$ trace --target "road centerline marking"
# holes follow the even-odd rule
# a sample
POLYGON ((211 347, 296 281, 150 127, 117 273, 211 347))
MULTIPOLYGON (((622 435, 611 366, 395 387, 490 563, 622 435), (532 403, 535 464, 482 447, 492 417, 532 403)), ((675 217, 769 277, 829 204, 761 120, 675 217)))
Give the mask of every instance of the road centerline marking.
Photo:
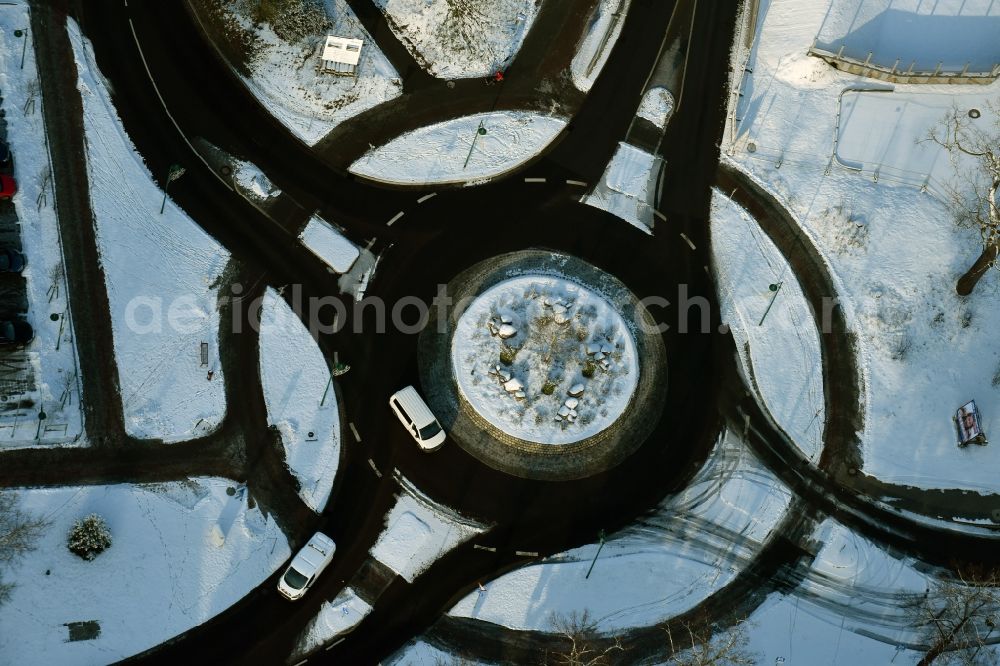
POLYGON ((525 177, 524 180, 525 183, 546 183, 547 179, 543 177, 525 177))
POLYGON ((362 439, 354 423, 349 421, 349 426, 352 433, 357 443, 361 443, 362 439))
POLYGON ((387 226, 391 226, 406 214, 405 213, 404 211, 401 211, 398 213, 391 219, 387 222, 387 226))
POLYGON ((436 192, 420 197, 417 201, 418 204, 421 204, 436 196, 437 194, 436 192))
POLYGON ((680 236, 687 244, 690 248, 692 250, 696 250, 697 248, 693 242, 687 237, 685 233, 681 232, 680 236))

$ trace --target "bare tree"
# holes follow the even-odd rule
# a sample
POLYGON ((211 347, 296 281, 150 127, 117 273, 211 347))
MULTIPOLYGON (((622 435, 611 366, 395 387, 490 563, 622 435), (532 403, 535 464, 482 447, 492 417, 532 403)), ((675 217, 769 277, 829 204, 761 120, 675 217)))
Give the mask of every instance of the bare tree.
POLYGON ((988 269, 996 265, 1000 249, 1000 101, 987 103, 988 114, 964 112, 955 107, 929 133, 926 140, 932 141, 947 150, 960 175, 947 189, 958 225, 979 231, 984 249, 974 264, 957 282, 957 292, 961 295, 969 295, 988 269), (960 166, 970 158, 976 163, 976 170, 960 166), (992 117, 992 122, 987 122, 983 115, 992 117))
POLYGON ((618 638, 602 640, 598 635, 595 623, 590 619, 588 610, 581 614, 573 613, 565 617, 557 616, 552 621, 553 627, 568 640, 568 648, 563 651, 551 654, 546 662, 562 666, 609 666, 614 663, 614 656, 625 652, 618 638))
POLYGON ((1000 571, 959 570, 957 580, 940 580, 912 610, 914 626, 923 633, 926 650, 918 666, 927 666, 933 663, 943 664, 982 665, 999 663, 993 642, 1000 639, 997 629, 1000 625, 1000 571))
MULTIPOLYGON (((34 548, 34 543, 40 536, 49 523, 36 517, 21 509, 19 499, 15 492, 0 492, 0 568, 12 564, 18 560, 25 554, 34 548)), ((13 585, 0 580, 0 603, 7 601, 13 585)))
POLYGON ((673 666, 754 666, 757 662, 757 656, 749 650, 749 624, 743 619, 739 619, 732 627, 721 633, 716 632, 714 624, 706 617, 698 620, 682 622, 679 628, 673 629, 668 625, 666 630, 669 653, 664 663, 673 666))

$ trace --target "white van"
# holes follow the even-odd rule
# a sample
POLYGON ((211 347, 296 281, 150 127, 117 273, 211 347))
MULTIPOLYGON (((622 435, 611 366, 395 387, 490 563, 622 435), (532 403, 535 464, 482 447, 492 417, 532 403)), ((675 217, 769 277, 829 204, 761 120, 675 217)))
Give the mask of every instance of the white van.
POLYGON ((428 452, 436 450, 445 442, 446 435, 441 426, 422 398, 417 392, 413 386, 407 386, 391 396, 389 402, 390 406, 400 420, 408 429, 411 435, 422 449, 428 452))
POLYGON ((333 539, 318 531, 296 555, 278 582, 278 590, 286 599, 293 601, 301 598, 308 590, 323 571, 332 561, 336 548, 333 539))

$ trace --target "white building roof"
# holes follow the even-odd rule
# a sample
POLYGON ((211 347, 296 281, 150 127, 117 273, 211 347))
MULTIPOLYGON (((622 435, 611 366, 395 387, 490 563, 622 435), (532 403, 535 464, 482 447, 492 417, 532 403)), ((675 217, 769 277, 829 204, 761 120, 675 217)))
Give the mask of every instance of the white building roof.
POLYGON ((363 40, 339 37, 328 34, 322 56, 323 61, 338 63, 357 66, 359 62, 363 40))

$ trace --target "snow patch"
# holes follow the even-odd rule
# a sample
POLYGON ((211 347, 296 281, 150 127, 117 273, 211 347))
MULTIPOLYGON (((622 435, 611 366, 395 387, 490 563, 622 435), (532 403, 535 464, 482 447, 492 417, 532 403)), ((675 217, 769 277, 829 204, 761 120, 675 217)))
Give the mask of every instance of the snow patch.
POLYGON ((270 424, 276 426, 281 435, 287 466, 299 482, 299 495, 309 507, 318 512, 326 506, 340 462, 340 420, 336 394, 331 384, 331 374, 319 346, 285 300, 270 287, 265 294, 262 307, 260 337, 260 375, 270 424))
POLYGON ((52 521, 31 556, 8 568, 6 579, 17 583, 8 602, 0 606, 0 660, 4 663, 92 664, 118 661, 152 647, 217 615, 262 583, 292 554, 286 539, 273 520, 242 502, 222 547, 215 546, 212 534, 230 499, 225 490, 234 483, 219 478, 195 478, 183 482, 149 485, 118 485, 19 490, 23 509, 52 521), (113 545, 90 562, 69 552, 65 539, 74 520, 94 512, 105 518, 113 536, 113 545), (97 621, 101 632, 96 639, 67 642, 67 622, 97 621))
POLYGON ((300 241, 334 271, 341 274, 348 273, 360 255, 360 249, 349 241, 329 223, 317 216, 313 216, 299 236, 300 241))
POLYGON ((608 166, 599 185, 589 194, 583 197, 583 203, 606 211, 624 220, 651 235, 654 224, 653 202, 651 197, 655 194, 654 181, 658 174, 662 159, 622 141, 608 166))
POLYGON ((111 310, 114 341, 127 434, 134 437, 176 442, 207 434, 222 422, 226 409, 226 399, 218 348, 219 325, 216 286, 230 254, 168 198, 162 215, 158 212, 164 194, 125 133, 100 74, 92 68, 93 56, 74 21, 68 25, 80 78, 78 84, 83 101, 91 200, 96 226, 96 233, 111 310), (201 345, 207 344, 207 364, 202 364, 201 345))
POLYGON ((384 182, 402 184, 431 184, 483 182, 517 168, 545 149, 567 125, 565 120, 519 111, 480 114, 446 121, 406 133, 384 145, 368 152, 350 167, 350 173, 384 182))

